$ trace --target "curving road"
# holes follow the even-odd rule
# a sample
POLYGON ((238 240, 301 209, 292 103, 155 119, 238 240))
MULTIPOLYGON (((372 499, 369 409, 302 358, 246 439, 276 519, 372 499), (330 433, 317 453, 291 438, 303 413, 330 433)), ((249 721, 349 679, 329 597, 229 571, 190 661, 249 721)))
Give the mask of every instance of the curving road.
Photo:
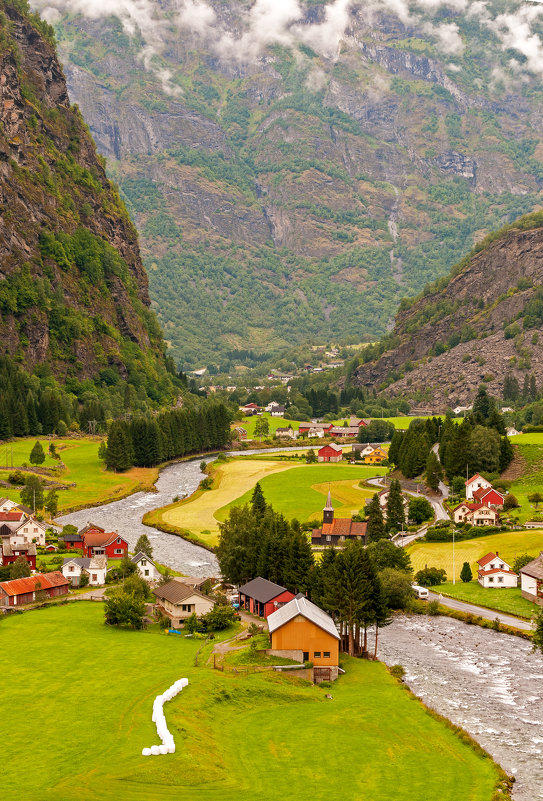
POLYGON ((442 605, 455 610, 473 614, 487 620, 493 621, 497 619, 504 625, 511 626, 526 631, 533 631, 533 623, 530 621, 500 612, 448 597, 433 591, 429 591, 430 600, 437 600, 442 605))

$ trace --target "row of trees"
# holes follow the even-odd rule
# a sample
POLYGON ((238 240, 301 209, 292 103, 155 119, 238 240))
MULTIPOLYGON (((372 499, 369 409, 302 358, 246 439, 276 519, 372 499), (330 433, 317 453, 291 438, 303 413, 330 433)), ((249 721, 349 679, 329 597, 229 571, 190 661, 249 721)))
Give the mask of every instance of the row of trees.
POLYGON ((106 447, 100 452, 108 468, 117 471, 124 471, 133 466, 153 466, 167 460, 205 451, 224 448, 230 440, 230 424, 231 416, 225 404, 210 402, 203 403, 195 409, 177 409, 165 411, 153 416, 139 417, 129 422, 120 420, 111 423, 106 447))

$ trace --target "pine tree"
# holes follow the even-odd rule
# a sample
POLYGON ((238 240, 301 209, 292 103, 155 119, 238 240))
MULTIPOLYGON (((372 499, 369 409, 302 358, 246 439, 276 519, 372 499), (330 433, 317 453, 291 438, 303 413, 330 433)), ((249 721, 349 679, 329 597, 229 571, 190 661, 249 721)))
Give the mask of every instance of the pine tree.
POLYGON ((141 552, 147 555, 151 560, 153 556, 153 552, 150 540, 146 534, 141 534, 136 543, 135 548, 135 555, 141 552))
POLYGON ((434 491, 437 492, 439 488, 439 482, 441 481, 443 473, 441 464, 434 450, 429 451, 426 467, 426 482, 427 486, 434 491))
POLYGON ((38 465, 42 464, 45 460, 45 455, 41 442, 37 441, 33 447, 29 458, 31 464, 38 465))
POLYGON ((8 406, 3 398, 0 398, 0 440, 5 440, 9 439, 12 435, 11 416, 9 412, 8 406))
POLYGON ((314 558, 311 549, 311 545, 306 535, 300 531, 295 531, 291 534, 288 548, 284 572, 284 582, 286 587, 295 594, 299 592, 305 593, 309 588, 309 576, 314 563, 314 558))
POLYGON ((506 435, 501 438, 500 443, 500 462, 499 467, 500 473, 506 470, 509 465, 513 459, 514 455, 514 450, 509 439, 506 435))
POLYGON ((251 498, 251 503, 252 511, 255 516, 256 520, 261 520, 266 510, 266 502, 259 482, 257 482, 253 491, 251 498))
POLYGON ((400 482, 396 479, 393 479, 390 484, 390 488, 387 499, 386 510, 386 531, 395 533, 403 529, 405 522, 405 517, 403 499, 400 482))
POLYGON ((113 421, 108 435, 106 464, 107 468, 116 471, 125 471, 133 465, 129 435, 126 429, 126 424, 120 421, 113 421))
POLYGON ((400 431, 395 431, 393 435, 389 449, 388 455, 388 459, 391 464, 398 465, 399 456, 404 434, 400 431))
POLYGON ((460 575, 462 582, 467 583, 471 582, 473 577, 471 568, 469 562, 464 562, 460 575))
POLYGON ((367 538, 368 542, 373 542, 382 539, 388 538, 386 531, 378 493, 375 493, 366 510, 367 522, 367 538))

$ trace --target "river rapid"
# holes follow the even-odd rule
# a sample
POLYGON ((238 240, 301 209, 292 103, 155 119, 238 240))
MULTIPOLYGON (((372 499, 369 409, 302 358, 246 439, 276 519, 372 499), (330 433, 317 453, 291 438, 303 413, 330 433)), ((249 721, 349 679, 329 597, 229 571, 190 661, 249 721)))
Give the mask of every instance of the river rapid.
POLYGON ((531 644, 523 639, 466 624, 446 617, 400 616, 379 634, 379 658, 388 665, 401 664, 406 671, 405 681, 417 696, 436 711, 462 727, 482 745, 509 775, 516 776, 512 794, 515 801, 536 801, 543 798, 543 655, 531 653, 531 644))

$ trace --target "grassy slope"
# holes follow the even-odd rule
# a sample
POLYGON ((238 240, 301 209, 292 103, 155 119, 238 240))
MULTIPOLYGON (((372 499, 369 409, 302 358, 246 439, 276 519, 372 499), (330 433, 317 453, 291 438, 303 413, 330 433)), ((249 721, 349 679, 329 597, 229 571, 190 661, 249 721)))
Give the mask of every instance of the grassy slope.
POLYGON ((15 616, 2 622, 3 647, 0 662, 3 677, 15 676, 4 704, 3 723, 10 736, 4 740, 2 794, 13 801, 151 801, 243 801, 311 798, 320 801, 338 798, 407 801, 429 798, 452 801, 490 801, 498 772, 492 761, 478 756, 398 686, 381 664, 352 660, 347 663, 348 673, 334 685, 332 702, 324 698, 328 690, 273 674, 231 675, 193 666, 193 656, 200 642, 164 636, 157 631, 131 632, 106 628, 102 622, 102 605, 82 603, 15 616), (190 686, 165 707, 166 721, 177 742, 177 754, 152 758, 141 757, 141 749, 158 741, 151 719, 152 699, 173 681, 187 675, 190 686), (86 692, 82 692, 82 677, 91 678, 86 692), (30 704, 40 715, 25 714, 30 704))
MULTIPOLYGON (((455 573, 458 580, 464 560, 469 562, 474 576, 477 568, 476 561, 489 552, 498 552, 509 564, 513 563, 517 555, 527 553, 537 555, 543 548, 543 531, 536 530, 501 533, 455 543, 455 573)), ((416 543, 408 548, 415 573, 426 565, 440 567, 446 570, 448 578, 452 578, 452 543, 416 543)))
POLYGON ((326 464, 306 465, 302 463, 292 464, 270 460, 238 459, 218 468, 214 489, 196 494, 183 502, 171 505, 146 516, 146 522, 150 525, 163 523, 191 533, 210 545, 216 545, 218 534, 218 522, 225 519, 230 508, 235 505, 242 505, 250 500, 255 484, 260 481, 266 499, 289 519, 295 517, 301 521, 320 515, 328 488, 327 482, 343 482, 334 500, 336 507, 349 517, 352 510, 362 508, 366 497, 372 494, 353 486, 360 480, 373 475, 386 472, 385 468, 354 466, 339 464, 326 464), (320 485, 317 490, 313 485, 320 485))
MULTIPOLYGON (((158 477, 158 468, 134 468, 122 474, 107 472, 98 457, 99 440, 87 438, 54 440, 58 452, 67 469, 51 475, 52 479, 64 483, 75 483, 76 487, 58 491, 59 512, 75 507, 90 506, 121 498, 140 488, 152 486, 158 477)), ((11 464, 11 447, 13 447, 13 466, 29 463, 29 455, 36 438, 17 439, 7 446, 9 454, 9 464, 11 464)), ((41 467, 50 468, 57 466, 58 462, 50 458, 48 452, 49 440, 39 439, 47 455, 41 467)), ((17 501, 21 500, 19 490, 0 488, 0 494, 17 501)), ((0 469, 6 462, 6 446, 0 446, 0 469)), ((1 478, 8 477, 6 472, 1 478)))
POLYGON ((520 505, 520 510, 515 510, 514 515, 521 522, 532 519, 534 513, 543 511, 542 505, 536 510, 535 506, 528 501, 528 495, 537 491, 541 492, 543 488, 543 433, 522 434, 511 438, 512 443, 519 446, 519 450, 526 464, 526 472, 522 477, 514 481, 510 488, 510 492, 515 495, 520 505))
MULTIPOLYGON (((286 427, 290 426, 297 431, 301 422, 288 420, 281 417, 272 417, 267 413, 263 413, 263 417, 267 418, 269 423, 269 436, 273 436, 278 427, 286 427)), ((254 416, 245 417, 235 425, 241 425, 247 432, 249 440, 254 437, 254 429, 259 416, 253 415, 254 416)), ((424 417, 419 418, 415 417, 404 416, 398 417, 382 418, 393 423, 396 428, 407 428, 412 420, 417 419, 427 419, 424 417)), ((334 425, 342 426, 345 421, 349 422, 349 416, 334 420, 334 425)))
POLYGON ((442 593, 456 599, 476 604, 529 619, 539 607, 522 597, 520 588, 488 589, 483 587, 475 580, 469 583, 458 582, 453 585, 451 581, 443 585, 439 589, 442 593))

